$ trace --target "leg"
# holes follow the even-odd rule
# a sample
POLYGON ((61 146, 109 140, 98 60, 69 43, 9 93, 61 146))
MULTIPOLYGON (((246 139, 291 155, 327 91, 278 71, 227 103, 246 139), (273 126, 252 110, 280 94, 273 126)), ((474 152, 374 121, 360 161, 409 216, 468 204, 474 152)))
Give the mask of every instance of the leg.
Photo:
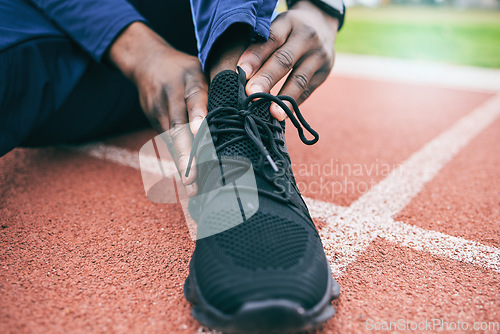
POLYGON ((96 139, 103 136, 147 126, 148 123, 140 108, 137 91, 134 85, 123 77, 118 71, 111 69, 104 65, 91 62, 84 74, 61 107, 56 110, 42 123, 34 128, 21 145, 26 146, 38 146, 51 145, 63 142, 76 142, 96 139))
MULTIPOLYGON (((187 300, 193 304, 193 316, 203 324, 222 331, 247 332, 296 332, 312 328, 331 317, 335 313, 330 300, 339 296, 339 286, 333 279, 316 230, 294 181, 291 165, 284 138, 285 123, 270 117, 270 102, 281 100, 268 94, 261 94, 259 99, 248 101, 245 94, 246 79, 242 72, 234 72, 238 60, 249 41, 249 28, 232 24, 212 47, 205 66, 211 77, 208 102, 207 125, 211 132, 215 151, 210 156, 219 158, 211 166, 198 169, 200 206, 190 205, 190 212, 194 212, 199 227, 203 227, 201 239, 197 240, 184 290, 187 300), (243 176, 241 165, 244 160, 253 162, 248 170, 254 172, 252 177, 243 176), (255 185, 246 185, 237 190, 237 181, 255 178, 255 185), (233 181, 236 198, 231 199, 229 191, 220 191, 233 181), (221 225, 228 228, 220 232, 221 225)), ((302 133, 304 127, 316 138, 310 141, 301 136, 303 143, 312 144, 318 137, 301 116, 297 107, 300 122, 292 115, 293 125, 302 133)), ((208 157, 206 146, 194 146, 196 161, 205 161, 208 157)))
POLYGON ((64 101, 79 80, 84 74, 91 59, 64 37, 34 39, 0 52, 0 156, 18 146, 39 126, 45 122, 58 109, 63 105, 64 101))
MULTIPOLYGON (((59 38, 55 40, 42 38, 15 46, 0 53, 0 63, 2 78, 0 85, 0 148, 0 157, 18 145, 36 146, 87 140, 148 124, 139 107, 137 89, 117 71, 102 64, 95 63, 69 39, 59 38)), ((196 54, 196 40, 188 1, 131 0, 131 2, 148 21, 154 29, 179 50, 192 54, 196 54)))
POLYGON ((211 80, 213 79, 216 74, 224 70, 232 70, 236 71, 236 67, 238 59, 245 50, 249 44, 249 34, 248 27, 240 24, 235 24, 229 28, 226 32, 222 34, 212 48, 206 64, 206 68, 211 80))
MULTIPOLYGON (((104 136, 147 126, 148 122, 141 110, 136 87, 123 77, 121 73, 104 65, 92 62, 85 73, 61 108, 57 110, 42 124, 33 131, 23 144, 29 146, 49 145, 63 141, 68 142, 91 140, 104 136)), ((188 1, 134 0, 128 1, 147 19, 152 28, 172 45, 181 51, 191 54, 196 54, 196 43, 190 8, 188 1)))
POLYGON ((158 0, 128 0, 148 21, 150 27, 170 44, 177 49, 191 55, 197 55, 197 50, 195 32, 191 13, 191 9, 189 0, 178 0, 174 1, 158 0))

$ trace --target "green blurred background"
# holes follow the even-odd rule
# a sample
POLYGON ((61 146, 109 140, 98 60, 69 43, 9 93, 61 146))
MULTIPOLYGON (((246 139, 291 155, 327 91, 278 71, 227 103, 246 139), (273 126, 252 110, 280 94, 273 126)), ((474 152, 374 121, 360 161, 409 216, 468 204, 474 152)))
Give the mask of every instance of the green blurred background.
POLYGON ((351 0, 346 11, 347 14, 345 24, 338 36, 336 47, 337 52, 373 55, 417 60, 436 61, 457 64, 493 68, 500 68, 500 0, 463 0, 455 1, 439 0, 413 1, 398 0, 398 3, 382 3, 378 0, 363 0, 371 6, 363 6, 351 0))

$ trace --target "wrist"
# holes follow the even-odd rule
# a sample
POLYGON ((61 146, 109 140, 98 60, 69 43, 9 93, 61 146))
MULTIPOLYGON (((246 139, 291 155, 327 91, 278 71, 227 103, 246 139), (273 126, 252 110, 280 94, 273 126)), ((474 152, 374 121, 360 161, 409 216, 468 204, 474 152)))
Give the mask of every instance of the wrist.
POLYGON ((159 57, 164 58, 173 48, 162 38, 146 25, 141 22, 134 22, 122 32, 111 46, 108 52, 109 59, 127 78, 136 83, 146 71, 148 66, 150 66, 153 60, 152 58, 159 57))
POLYGON ((294 9, 302 10, 300 11, 305 10, 316 14, 322 17, 324 20, 332 30, 332 31, 337 32, 339 27, 339 22, 338 18, 332 16, 326 13, 318 7, 313 3, 308 0, 299 0, 293 5, 291 9, 296 10, 294 9))
POLYGON ((298 9, 311 11, 321 15, 330 28, 336 32, 339 30, 340 22, 339 17, 333 16, 326 12, 322 9, 313 1, 307 0, 299 0, 294 2, 292 6, 288 9, 298 9))

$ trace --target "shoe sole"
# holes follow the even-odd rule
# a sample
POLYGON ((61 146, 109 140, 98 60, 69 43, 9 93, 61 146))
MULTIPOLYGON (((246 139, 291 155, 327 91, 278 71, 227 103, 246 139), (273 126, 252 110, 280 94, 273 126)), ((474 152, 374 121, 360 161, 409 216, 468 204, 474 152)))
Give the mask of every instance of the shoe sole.
POLYGON ((289 300, 279 299, 272 299, 260 301, 252 301, 244 303, 236 313, 230 315, 223 313, 208 303, 204 298, 199 289, 191 262, 190 267, 190 274, 184 283, 184 294, 186 298, 192 305, 192 316, 204 326, 230 333, 252 333, 261 332, 270 333, 274 332, 285 333, 293 333, 313 329, 330 318, 335 314, 335 310, 330 302, 340 296, 340 286, 332 277, 330 269, 327 290, 320 302, 307 311, 297 303, 289 300))

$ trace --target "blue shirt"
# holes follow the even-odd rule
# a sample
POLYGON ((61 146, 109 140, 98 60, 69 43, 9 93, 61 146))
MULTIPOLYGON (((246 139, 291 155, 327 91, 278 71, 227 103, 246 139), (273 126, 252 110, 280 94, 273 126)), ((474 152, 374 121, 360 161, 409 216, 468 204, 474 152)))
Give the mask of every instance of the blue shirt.
POLYGON ((211 48, 214 43, 217 39, 227 28, 236 23, 245 23, 250 27, 251 37, 254 39, 260 39, 267 40, 269 33, 271 22, 277 14, 275 10, 277 5, 277 0, 219 0, 215 1, 211 0, 191 0, 191 4, 200 60, 204 66, 211 48))
POLYGON ((15 0, 0 0, 0 50, 4 50, 18 44, 29 40, 46 37, 66 36, 72 39, 96 61, 101 61, 103 55, 111 43, 122 30, 134 21, 144 21, 143 17, 128 3, 124 0, 15 0))
MULTIPOLYGON (((116 38, 127 26, 136 21, 146 21, 134 7, 125 0, 0 0, 0 156, 22 143, 32 130, 49 118, 52 113, 60 108, 79 81, 92 61, 101 62, 107 50, 116 38)), ((253 36, 267 39, 276 0, 191 0, 192 11, 200 59, 203 65, 214 42, 228 27, 235 23, 244 23, 248 25, 253 36)))
MULTIPOLYGON (((106 50, 123 29, 133 22, 145 20, 130 3, 123 0, 0 0, 0 51, 4 50, 26 41, 46 37, 65 36, 71 38, 75 42, 96 61, 100 62, 106 50)), ((245 23, 249 25, 253 35, 267 39, 272 16, 278 0, 220 0, 216 1, 206 0, 191 0, 192 9, 200 60, 204 64, 211 47, 218 37, 231 25, 235 23, 245 23)))

